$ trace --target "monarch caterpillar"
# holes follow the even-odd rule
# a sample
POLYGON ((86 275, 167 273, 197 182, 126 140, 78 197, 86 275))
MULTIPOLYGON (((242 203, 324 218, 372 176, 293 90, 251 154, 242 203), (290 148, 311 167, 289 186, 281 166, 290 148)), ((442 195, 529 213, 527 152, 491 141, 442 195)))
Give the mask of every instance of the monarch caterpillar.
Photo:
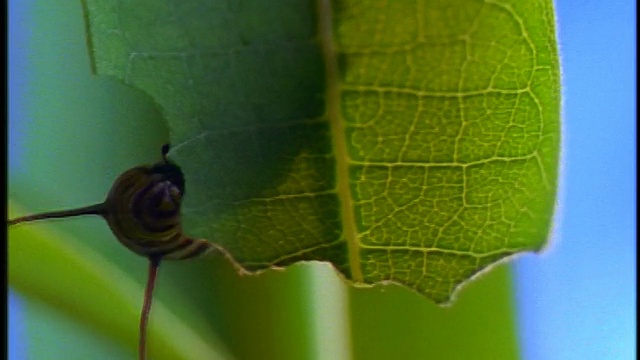
POLYGON ((135 167, 121 174, 115 181, 104 202, 71 210, 56 211, 20 217, 8 221, 9 226, 30 221, 86 215, 98 215, 104 218, 119 242, 134 252, 149 259, 148 276, 140 319, 138 355, 141 360, 146 358, 146 333, 154 286, 160 262, 164 259, 181 260, 195 257, 218 247, 205 240, 186 237, 182 231, 180 212, 181 201, 185 193, 185 181, 181 169, 166 158, 170 147, 167 143, 161 150, 163 160, 153 165, 135 167))

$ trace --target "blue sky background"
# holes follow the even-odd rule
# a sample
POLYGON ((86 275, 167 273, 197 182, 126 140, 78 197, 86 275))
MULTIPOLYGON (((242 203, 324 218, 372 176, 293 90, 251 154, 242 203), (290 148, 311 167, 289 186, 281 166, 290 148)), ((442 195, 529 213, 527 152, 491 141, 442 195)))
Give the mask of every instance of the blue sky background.
POLYGON ((563 86, 564 166, 559 222, 554 242, 542 256, 527 255, 516 261, 516 282, 520 324, 520 335, 525 359, 635 359, 636 241, 636 129, 636 43, 635 34, 636 10, 634 1, 566 1, 555 1, 561 54, 563 86))
MULTIPOLYGON (((581 1, 557 0, 556 11, 562 64, 564 141, 563 176, 560 211, 553 243, 543 255, 525 255, 515 261, 520 334, 524 359, 635 359, 636 245, 636 176, 636 129, 636 10, 634 1, 581 1)), ((14 335, 9 338, 9 359, 25 359, 20 343, 23 326, 20 301, 10 293, 9 331, 14 335)), ((9 58, 20 58, 22 49, 10 45, 19 43, 29 29, 17 28, 15 20, 20 7, 13 5, 9 7, 9 58)), ((10 89, 15 89, 21 75, 10 65, 10 89)))

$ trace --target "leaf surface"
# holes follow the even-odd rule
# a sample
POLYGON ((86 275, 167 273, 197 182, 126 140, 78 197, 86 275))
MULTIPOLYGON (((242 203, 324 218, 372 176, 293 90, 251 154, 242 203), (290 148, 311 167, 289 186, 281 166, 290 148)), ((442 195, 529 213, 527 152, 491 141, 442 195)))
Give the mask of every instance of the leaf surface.
POLYGON ((548 237, 555 202, 560 138, 559 70, 551 1, 372 1, 365 6, 356 1, 245 1, 241 2, 107 1, 86 0, 86 6, 95 68, 99 74, 111 75, 148 93, 158 103, 171 128, 172 156, 184 170, 188 187, 183 209, 185 231, 192 236, 209 239, 225 248, 243 268, 254 271, 310 260, 329 261, 346 277, 357 283, 396 282, 410 287, 439 303, 448 302, 460 284, 497 261, 520 252, 542 249, 548 237))

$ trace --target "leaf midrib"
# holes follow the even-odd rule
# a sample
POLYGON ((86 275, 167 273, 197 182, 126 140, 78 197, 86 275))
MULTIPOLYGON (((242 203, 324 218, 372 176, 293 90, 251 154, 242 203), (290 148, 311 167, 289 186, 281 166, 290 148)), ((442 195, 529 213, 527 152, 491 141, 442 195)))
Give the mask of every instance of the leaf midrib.
POLYGON ((360 249, 360 243, 356 227, 353 198, 349 182, 349 156, 347 148, 347 138, 344 120, 341 115, 340 108, 339 74, 337 62, 337 54, 335 50, 332 23, 332 12, 330 0, 318 0, 318 21, 320 40, 325 66, 326 88, 326 100, 327 116, 330 126, 336 164, 336 190, 341 206, 342 231, 348 248, 349 267, 352 279, 356 282, 364 282, 359 253, 360 249))

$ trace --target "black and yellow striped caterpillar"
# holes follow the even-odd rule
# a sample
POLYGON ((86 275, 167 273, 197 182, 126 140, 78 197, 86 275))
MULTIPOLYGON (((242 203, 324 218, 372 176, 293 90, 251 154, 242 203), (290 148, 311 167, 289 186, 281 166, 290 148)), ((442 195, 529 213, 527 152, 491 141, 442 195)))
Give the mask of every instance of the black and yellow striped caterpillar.
POLYGON ((168 144, 162 147, 162 161, 150 166, 139 166, 126 171, 116 179, 104 202, 76 209, 50 212, 20 217, 8 221, 9 226, 30 221, 86 215, 98 215, 104 218, 118 240, 132 251, 149 259, 149 272, 140 320, 139 359, 146 359, 146 332, 155 281, 160 261, 164 259, 171 259, 175 260, 192 258, 205 253, 217 247, 206 240, 194 239, 184 235, 182 228, 180 210, 182 199, 185 193, 185 181, 181 169, 166 158, 169 148, 168 144))

